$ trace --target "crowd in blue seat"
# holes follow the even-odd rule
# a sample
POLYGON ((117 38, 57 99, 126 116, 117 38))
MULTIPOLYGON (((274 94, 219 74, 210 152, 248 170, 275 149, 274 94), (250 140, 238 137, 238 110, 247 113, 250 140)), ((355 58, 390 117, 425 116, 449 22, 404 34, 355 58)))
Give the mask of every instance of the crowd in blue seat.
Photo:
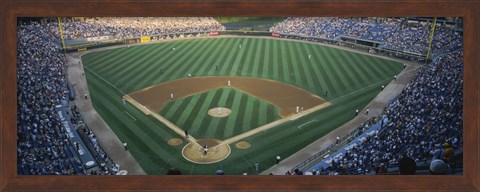
MULTIPOLYGON (((78 39, 91 37, 108 36, 112 36, 118 39, 122 39, 146 36, 161 34, 200 32, 221 31, 225 30, 225 27, 211 17, 95 17, 93 18, 71 18, 62 23, 64 39, 68 40, 73 39, 78 39)), ((48 24, 49 28, 55 36, 60 37, 60 31, 57 23, 51 22, 48 24)))
POLYGON ((56 105, 61 105, 68 95, 68 91, 66 87, 65 70, 65 58, 59 46, 52 41, 47 28, 37 23, 26 25, 19 25, 17 31, 18 36, 17 41, 17 97, 18 101, 17 120, 17 165, 19 174, 34 175, 59 174, 66 175, 75 174, 82 174, 84 171, 79 160, 74 158, 70 149, 71 144, 56 113, 55 108, 56 105))
MULTIPOLYGON (((372 41, 381 42, 380 47, 416 54, 426 55, 428 51, 429 33, 432 26, 432 22, 421 22, 413 24, 408 22, 407 18, 389 18, 367 17, 291 17, 272 27, 269 31, 274 32, 288 34, 294 34, 331 39, 335 39, 341 36, 345 36, 372 41)), ((440 24, 439 30, 435 33, 433 50, 439 49, 453 41, 461 41, 460 36, 453 30, 440 24)))
MULTIPOLYGON (((43 25, 36 22, 25 24, 18 24, 17 29, 17 137, 17 173, 21 175, 76 175, 89 174, 78 156, 78 151, 70 139, 57 113, 56 106, 63 105, 68 105, 68 99, 69 91, 67 87, 66 72, 66 65, 65 56, 61 48, 52 37, 47 25, 43 25)), ((105 171, 100 170, 98 174, 105 174, 105 171)), ((73 119, 77 118, 73 115, 73 119)))
POLYGON ((432 64, 420 69, 413 80, 408 84, 399 97, 388 105, 384 114, 390 121, 378 133, 370 136, 344 154, 330 162, 330 166, 323 168, 331 174, 364 174, 382 166, 388 167, 389 164, 396 164, 403 154, 406 154, 417 162, 426 162, 436 158, 445 159, 445 147, 452 147, 457 150, 463 149, 463 110, 463 51, 455 51, 438 57, 432 64))

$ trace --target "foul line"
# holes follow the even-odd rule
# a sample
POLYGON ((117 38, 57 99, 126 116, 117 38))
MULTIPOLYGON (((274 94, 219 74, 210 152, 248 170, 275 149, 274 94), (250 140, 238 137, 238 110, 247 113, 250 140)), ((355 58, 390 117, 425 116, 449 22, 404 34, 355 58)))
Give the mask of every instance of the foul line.
MULTIPOLYGON (((151 115, 152 116, 161 122, 172 130, 178 134, 183 137, 184 135, 184 131, 163 117, 158 114, 152 112, 151 110, 137 102, 117 87, 106 80, 88 68, 84 66, 85 69, 92 73, 96 76, 101 79, 120 92, 125 96, 123 97, 133 105, 143 112, 147 115, 151 115), (144 108, 140 108, 141 105, 144 108)), ((202 146, 196 142, 198 141, 190 135, 189 136, 188 140, 199 146, 202 146)))
POLYGON ((300 129, 304 126, 310 123, 314 122, 318 122, 319 121, 315 119, 310 121, 309 121, 299 126, 298 125, 298 129, 300 129))
POLYGON ((94 74, 94 75, 98 77, 110 85, 114 88, 116 89, 124 95, 128 95, 127 94, 114 85, 109 82, 100 76, 96 73, 89 69, 88 67, 84 66, 84 70, 85 69, 94 74))
MULTIPOLYGON (((330 101, 331 102, 333 103, 335 101, 341 99, 350 95, 361 91, 371 87, 374 86, 379 86, 376 84, 382 83, 386 81, 391 79, 391 77, 384 79, 372 84, 357 90, 351 92, 336 98, 330 101)), ((410 73, 410 72, 418 70, 418 68, 426 67, 424 66, 420 66, 420 67, 404 71, 398 74, 398 76, 399 76, 410 73)))
MULTIPOLYGON (((128 95, 126 95, 122 98, 124 98, 134 106, 141 111, 146 115, 149 115, 153 117, 158 120, 169 128, 176 133, 182 137, 184 136, 184 131, 174 124, 162 116, 158 114, 153 112, 145 106, 139 103, 128 95)), ((189 135, 189 138, 186 139, 193 143, 200 147, 202 147, 193 136, 189 135)))
POLYGON ((265 131, 272 128, 284 123, 288 121, 291 121, 301 117, 305 115, 309 114, 326 107, 332 104, 328 102, 323 103, 317 106, 304 111, 302 114, 293 115, 288 118, 281 119, 262 126, 241 134, 230 138, 218 144, 217 147, 221 145, 233 143, 245 138, 253 135, 262 131, 265 131))
MULTIPOLYGON (((172 123, 162 116, 156 113, 149 112, 151 113, 149 114, 155 118, 160 121, 172 130, 178 134, 183 137, 184 131, 178 127, 174 124, 172 123)), ((197 141, 195 138, 190 135, 189 134, 189 138, 186 140, 188 140, 195 144, 199 146, 201 146, 197 141)), ((147 107, 146 109, 150 111, 147 107)))
POLYGON ((123 113, 129 116, 135 121, 136 121, 136 117, 135 119, 131 114, 126 111, 123 111, 123 113))
MULTIPOLYGON (((382 80, 363 88, 355 91, 353 91, 342 96, 334 99, 329 102, 324 103, 315 107, 308 109, 301 113, 291 116, 288 118, 281 119, 270 123, 259 127, 239 135, 230 138, 224 141, 217 145, 218 146, 225 144, 229 144, 233 143, 262 131, 265 131, 272 128, 276 126, 284 123, 289 120, 292 121, 319 110, 328 106, 331 105, 332 102, 363 90, 376 85, 390 79, 391 78, 387 78, 387 79, 382 80)), ((413 69, 404 71, 398 74, 399 76, 408 73, 412 71, 415 71, 419 68, 415 68, 413 69)))

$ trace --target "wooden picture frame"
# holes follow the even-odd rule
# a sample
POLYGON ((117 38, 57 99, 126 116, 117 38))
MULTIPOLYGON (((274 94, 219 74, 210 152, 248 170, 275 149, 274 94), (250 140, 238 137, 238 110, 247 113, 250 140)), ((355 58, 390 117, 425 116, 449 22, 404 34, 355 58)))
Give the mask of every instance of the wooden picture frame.
POLYGON ((176 1, 116 1, 112 0, 104 1, 79 0, 71 1, 58 1, 4 0, 0 5, 1 52, 0 59, 1 97, 0 124, 1 158, 0 165, 1 175, 0 190, 7 191, 41 190, 45 191, 64 190, 108 191, 113 190, 370 190, 378 190, 479 191, 479 185, 479 115, 478 93, 479 81, 479 29, 480 3, 476 1, 465 1, 445 0, 438 2, 429 0, 415 1, 350 1, 346 2, 330 1, 325 2, 311 1, 257 1, 196 1, 192 0, 176 1), (270 17, 277 16, 421 16, 430 17, 441 16, 464 17, 464 160, 464 172, 462 176, 434 176, 430 175, 416 176, 260 176, 109 176, 18 176, 16 169, 16 107, 16 17, 31 17, 34 16, 266 16, 270 17))

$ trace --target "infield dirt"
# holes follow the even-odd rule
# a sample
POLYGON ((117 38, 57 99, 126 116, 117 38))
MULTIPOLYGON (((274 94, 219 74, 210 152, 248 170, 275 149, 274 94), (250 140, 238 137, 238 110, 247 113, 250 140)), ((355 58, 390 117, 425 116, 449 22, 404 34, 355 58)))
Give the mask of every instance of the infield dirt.
POLYGON ((129 94, 129 96, 152 111, 157 113, 170 101, 176 99, 193 95, 210 90, 223 87, 232 87, 247 93, 251 95, 266 101, 280 108, 280 116, 285 117, 296 114, 296 107, 299 106, 306 110, 325 103, 323 99, 303 89, 287 84, 271 80, 257 78, 243 77, 210 77, 192 77, 170 81, 149 87, 143 89, 129 94), (173 93, 173 99, 170 97, 173 93), (230 85, 227 84, 230 80, 230 85))

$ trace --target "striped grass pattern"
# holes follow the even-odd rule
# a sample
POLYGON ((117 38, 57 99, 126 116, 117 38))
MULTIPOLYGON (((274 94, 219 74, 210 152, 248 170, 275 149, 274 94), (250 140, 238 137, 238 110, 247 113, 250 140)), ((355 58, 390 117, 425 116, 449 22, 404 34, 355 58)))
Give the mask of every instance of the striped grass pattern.
POLYGON ((164 117, 168 119, 179 127, 188 130, 190 134, 197 138, 208 138, 224 140, 279 119, 278 108, 262 100, 233 88, 220 88, 192 96, 172 101, 168 103, 160 113, 164 117), (208 114, 208 110, 217 107, 223 107, 228 108, 233 112, 229 116, 222 118, 213 117, 208 114))
MULTIPOLYGON (((351 119, 354 109, 366 106, 380 91, 380 86, 388 84, 402 69, 403 65, 398 62, 315 44, 267 38, 239 38, 213 38, 180 40, 126 47, 90 53, 82 57, 90 93, 94 106, 97 111, 121 140, 129 143, 129 149, 148 174, 164 174, 170 167, 177 167, 185 174, 205 174, 210 175, 220 168, 228 174, 255 173, 253 165, 255 161, 261 162, 261 171, 275 164, 275 155, 287 157, 317 139, 351 119), (256 77, 275 80, 293 85, 309 91, 332 103, 328 108, 307 116, 246 138, 245 140, 253 145, 247 150, 232 149, 232 154, 226 159, 217 163, 205 165, 197 165, 184 160, 180 151, 185 144, 174 147, 167 144, 168 139, 180 137, 155 119, 144 115, 134 107, 128 104, 124 106, 120 100, 123 95, 166 81, 185 77, 189 74, 196 76, 237 76, 256 77), (299 129, 295 127, 313 119, 318 120, 299 129), (126 112, 138 120, 134 121, 123 112, 126 112)), ((197 110, 215 105, 207 98, 212 97, 225 98, 223 102, 235 104, 245 112, 237 116, 233 124, 249 124, 249 120, 256 119, 260 122, 269 122, 274 116, 268 112, 266 117, 260 113, 249 112, 263 109, 274 110, 262 104, 260 108, 250 108, 246 105, 250 97, 237 95, 236 91, 223 89, 189 98, 188 104, 180 103, 172 103, 169 107, 177 106, 178 120, 198 127, 195 134, 204 133, 215 138, 221 139, 245 131, 236 129, 232 132, 219 132, 211 129, 209 125, 229 123, 208 121, 200 117, 187 116, 178 109, 190 110, 193 115, 197 110)), ((167 107, 161 113, 168 116, 170 112, 167 107)))

